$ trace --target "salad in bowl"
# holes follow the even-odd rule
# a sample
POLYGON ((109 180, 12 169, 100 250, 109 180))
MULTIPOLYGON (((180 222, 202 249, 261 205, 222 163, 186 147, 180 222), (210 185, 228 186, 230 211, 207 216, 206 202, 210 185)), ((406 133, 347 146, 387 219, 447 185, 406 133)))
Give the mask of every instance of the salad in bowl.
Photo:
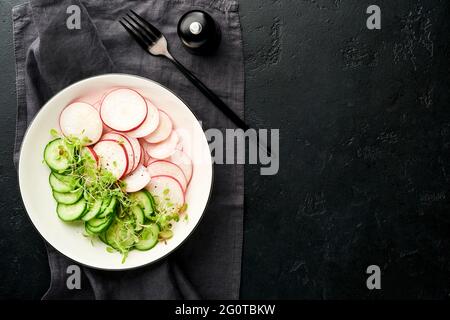
POLYGON ((125 75, 107 75, 87 79, 64 90, 52 99, 36 117, 26 135, 22 148, 19 166, 19 179, 22 196, 29 215, 38 230, 51 245, 74 260, 90 266, 105 269, 127 269, 153 262, 171 252, 185 240, 197 225, 209 199, 212 183, 212 164, 206 139, 193 114, 176 96, 158 84, 146 79, 125 75), (40 168, 29 155, 35 152, 38 147, 41 155, 40 168), (30 182, 33 168, 36 173, 36 181, 32 190, 30 182), (194 153, 194 146, 201 144, 204 148, 194 153), (123 86, 131 80, 135 83, 135 87, 123 86), (114 256, 121 266, 108 256, 114 256), (93 249, 87 249, 86 240, 93 249), (97 79, 93 87, 88 84, 97 79), (75 244, 75 238, 79 239, 79 244, 75 244), (53 112, 46 114, 50 107, 53 112), (68 90, 72 95, 64 95, 68 90), (35 192, 42 189, 42 194, 35 192), (50 207, 53 214, 49 216, 50 207))

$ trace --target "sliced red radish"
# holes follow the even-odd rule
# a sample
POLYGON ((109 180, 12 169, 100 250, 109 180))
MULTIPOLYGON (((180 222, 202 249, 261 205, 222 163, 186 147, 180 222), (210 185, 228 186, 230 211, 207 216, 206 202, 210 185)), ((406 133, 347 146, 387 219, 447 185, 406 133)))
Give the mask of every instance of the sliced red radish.
MULTIPOLYGON (((114 130, 107 126, 102 122, 103 129, 103 133, 113 132, 114 130)), ((98 112, 100 112, 100 108, 102 104, 102 102, 100 101, 98 101, 92 105, 98 112)))
POLYGON ((189 183, 191 179, 193 171, 193 167, 192 160, 182 151, 176 150, 174 154, 167 160, 169 160, 180 167, 185 175, 186 177, 187 182, 189 183))
POLYGON ((92 147, 86 146, 81 149, 81 154, 82 158, 86 158, 90 159, 94 162, 95 162, 98 167, 99 163, 99 160, 98 156, 92 147))
POLYGON ((149 143, 158 143, 168 138, 172 131, 173 125, 171 120, 169 116, 164 112, 160 110, 159 111, 159 122, 158 126, 155 131, 154 131, 149 135, 144 137, 145 140, 149 143))
POLYGON ((114 132, 104 134, 101 138, 101 140, 115 140, 119 142, 119 143, 123 145, 127 153, 128 159, 128 163, 129 165, 126 174, 130 173, 134 168, 135 164, 135 155, 134 148, 129 138, 126 136, 120 133, 114 132))
POLYGON ((144 165, 145 167, 145 156, 146 152, 141 145, 141 153, 140 162, 139 160, 140 165, 144 165))
POLYGON ((94 105, 98 102, 101 102, 103 99, 105 95, 105 93, 104 91, 100 91, 94 90, 96 91, 89 91, 89 93, 87 94, 82 95, 77 101, 80 101, 85 102, 89 104, 94 105))
POLYGON ((144 122, 136 129, 127 133, 128 136, 136 138, 141 138, 147 136, 156 130, 159 124, 159 112, 157 108, 147 99, 145 99, 147 104, 148 111, 147 112, 147 116, 144 122))
POLYGON ((98 101, 94 103, 93 106, 98 112, 100 112, 101 102, 102 101, 98 101))
MULTIPOLYGON (((113 132, 113 130, 107 126, 102 122, 103 129, 103 133, 113 132)), ((99 112, 100 112, 101 102, 102 101, 97 101, 97 102, 93 104, 93 107, 99 112)))
POLYGON ((150 160, 151 158, 145 150, 144 148, 143 152, 144 156, 144 163, 143 161, 144 166, 148 166, 150 164, 150 160))
POLYGON ((166 176, 170 176, 176 179, 180 184, 185 193, 187 186, 187 181, 185 176, 183 172, 180 167, 173 163, 165 160, 158 160, 151 163, 147 168, 147 169, 151 176, 158 176, 162 175, 166 176))
POLYGON ((155 159, 150 156, 147 152, 146 150, 145 152, 145 147, 144 147, 146 143, 145 142, 144 140, 143 148, 144 160, 144 165, 147 166, 155 161, 159 160, 157 159, 155 159))
MULTIPOLYGON (((85 162, 85 164, 88 164, 94 168, 99 168, 100 166, 99 158, 93 148, 89 146, 86 146, 81 149, 80 153, 81 157, 85 162), (87 159, 88 162, 86 162, 87 159)), ((90 176, 92 175, 88 175, 85 177, 85 181, 86 185, 92 185, 92 183, 95 183, 95 177, 90 176)))
POLYGON ((128 159, 127 152, 125 148, 122 144, 115 140, 102 140, 95 145, 94 150, 99 157, 100 165, 102 169, 110 171, 116 179, 121 179, 126 173, 128 169, 128 159))
POLYGON ((124 132, 130 131, 136 129, 145 121, 147 114, 147 105, 145 99, 140 94, 133 90, 124 88, 116 89, 108 93, 103 99, 100 111, 101 120, 109 127, 117 131, 124 132))
POLYGON ((135 170, 138 166, 141 161, 142 155, 142 148, 140 144, 138 139, 126 135, 132 146, 135 152, 134 157, 134 165, 131 171, 135 170))
POLYGON ((151 177, 147 169, 147 168, 142 165, 139 165, 135 171, 128 175, 122 180, 125 184, 125 191, 128 192, 136 192, 146 187, 146 185, 150 182, 151 178, 151 177))
POLYGON ((172 131, 171 135, 165 140, 159 143, 155 144, 147 143, 144 147, 148 153, 152 158, 159 159, 164 159, 169 157, 176 151, 176 147, 179 140, 179 138, 178 134, 174 131, 172 131))
POLYGON ((177 129, 173 129, 176 131, 180 138, 179 142, 177 146, 177 150, 183 151, 185 149, 189 150, 192 149, 192 143, 191 132, 188 130, 184 128, 175 128, 177 129))
POLYGON ((170 207, 180 208, 185 203, 184 193, 181 186, 177 180, 172 177, 168 176, 156 176, 152 177, 150 183, 145 188, 155 197, 156 203, 166 209, 170 207))
POLYGON ((90 145, 96 143, 100 138, 102 134, 102 129, 103 125, 98 112, 94 107, 89 104, 82 102, 76 102, 67 106, 62 112, 60 116, 59 122, 62 133, 66 136, 75 136, 82 140, 88 140, 83 142, 86 145, 90 145))

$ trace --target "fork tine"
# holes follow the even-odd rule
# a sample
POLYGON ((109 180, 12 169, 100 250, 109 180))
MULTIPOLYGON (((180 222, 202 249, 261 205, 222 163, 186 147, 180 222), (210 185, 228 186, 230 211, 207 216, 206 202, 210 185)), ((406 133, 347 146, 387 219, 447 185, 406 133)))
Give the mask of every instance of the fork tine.
MULTIPOLYGON (((149 46, 153 45, 152 44, 148 39, 146 39, 139 34, 134 31, 124 23, 122 21, 118 21, 135 40, 145 51, 147 51, 149 46)), ((126 19, 125 21, 128 23, 129 23, 126 19)))
POLYGON ((145 29, 142 28, 139 24, 137 25, 134 24, 125 17, 123 17, 121 18, 127 22, 129 26, 131 26, 134 31, 136 32, 150 44, 148 45, 152 45, 158 40, 145 29))
POLYGON ((136 17, 137 18, 144 24, 148 27, 151 32, 158 38, 160 38, 162 35, 162 33, 155 27, 147 21, 134 11, 135 10, 130 9, 130 10, 136 17))
POLYGON ((158 40, 154 35, 149 33, 144 27, 143 29, 141 25, 132 23, 133 22, 129 20, 125 17, 122 18, 137 32, 148 41, 152 45, 158 40))
POLYGON ((141 22, 139 22, 129 14, 128 13, 126 14, 135 24, 136 25, 142 29, 142 31, 145 31, 146 35, 154 42, 156 42, 158 39, 159 38, 144 25, 143 26, 141 22))

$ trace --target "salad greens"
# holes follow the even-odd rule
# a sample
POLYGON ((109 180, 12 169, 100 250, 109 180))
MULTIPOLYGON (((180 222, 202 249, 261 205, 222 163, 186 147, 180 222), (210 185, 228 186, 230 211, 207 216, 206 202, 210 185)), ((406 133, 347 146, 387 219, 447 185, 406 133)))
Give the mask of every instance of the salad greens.
POLYGON ((187 220, 186 210, 188 205, 178 206, 173 205, 170 200, 170 189, 164 190, 163 197, 154 197, 146 189, 133 193, 126 193, 124 182, 116 179, 111 172, 103 169, 97 164, 98 160, 86 145, 89 141, 81 140, 73 136, 65 137, 52 128, 51 133, 53 140, 48 143, 44 152, 44 161, 51 170, 49 181, 55 199, 58 203, 57 208, 57 213, 60 219, 67 222, 76 221, 83 221, 85 228, 85 236, 93 238, 97 237, 107 245, 107 252, 120 252, 125 260, 131 250, 148 250, 152 248, 160 241, 165 241, 173 237, 172 227, 174 222, 178 222, 182 214, 187 220))

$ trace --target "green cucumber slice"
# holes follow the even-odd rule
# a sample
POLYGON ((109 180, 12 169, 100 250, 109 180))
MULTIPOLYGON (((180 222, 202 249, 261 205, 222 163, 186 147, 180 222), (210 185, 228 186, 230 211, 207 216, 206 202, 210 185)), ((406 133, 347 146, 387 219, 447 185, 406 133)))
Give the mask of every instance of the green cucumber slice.
POLYGON ((97 234, 92 232, 85 227, 85 231, 86 235, 91 236, 96 236, 97 234))
POLYGON ((151 224, 146 226, 145 226, 140 236, 140 240, 135 245, 136 250, 144 251, 152 249, 158 242, 158 235, 160 231, 159 225, 155 224, 151 224))
POLYGON ((104 198, 103 201, 100 211, 100 213, 104 212, 109 205, 111 201, 111 197, 107 197, 109 198, 104 198))
POLYGON ((49 176, 49 183, 53 191, 58 191, 56 192, 64 193, 68 192, 73 191, 74 187, 72 185, 58 179, 54 174, 55 173, 51 173, 49 176))
POLYGON ((110 215, 115 211, 117 203, 117 198, 114 196, 113 196, 108 204, 108 205, 98 216, 99 219, 104 218, 110 215))
POLYGON ((74 221, 78 219, 82 216, 86 209, 87 205, 86 200, 82 197, 79 201, 73 204, 65 204, 59 203, 57 206, 57 211, 58 217, 62 220, 67 222, 70 221, 74 221))
POLYGON ((100 233, 108 228, 112 221, 113 221, 114 217, 115 216, 111 215, 104 218, 95 218, 90 220, 85 223, 85 227, 87 231, 96 234, 100 233))
POLYGON ((124 224, 127 223, 120 219, 116 219, 111 225, 105 232, 105 239, 108 244, 109 245, 120 252, 127 251, 133 246, 135 242, 134 231, 126 228, 124 224))
POLYGON ((48 143, 44 151, 44 160, 51 170, 55 171, 60 173, 66 171, 71 165, 73 161, 74 156, 73 148, 65 143, 62 139, 58 138, 48 143))
POLYGON ((99 239, 104 243, 104 244, 109 245, 106 240, 106 231, 104 231, 98 234, 99 239))
POLYGON ((59 173, 53 172, 53 175, 59 180, 67 184, 73 185, 74 186, 78 186, 78 183, 79 179, 73 176, 69 175, 64 175, 59 173))
POLYGON ((134 217, 135 223, 135 231, 139 231, 143 229, 142 225, 144 224, 145 215, 144 217, 144 211, 138 206, 133 206, 135 207, 131 208, 131 212, 134 217))
POLYGON ((63 193, 55 191, 53 191, 53 196, 56 201, 61 204, 73 204, 77 202, 83 195, 83 189, 80 188, 76 190, 71 192, 63 193))
POLYGON ((142 190, 137 192, 130 194, 130 197, 132 201, 136 201, 136 202, 143 210, 144 216, 150 219, 154 211, 154 201, 152 195, 146 190, 142 190))
POLYGON ((100 212, 103 202, 101 199, 99 199, 93 202, 89 208, 89 210, 83 215, 82 219, 83 221, 87 221, 92 219, 96 217, 100 212))

